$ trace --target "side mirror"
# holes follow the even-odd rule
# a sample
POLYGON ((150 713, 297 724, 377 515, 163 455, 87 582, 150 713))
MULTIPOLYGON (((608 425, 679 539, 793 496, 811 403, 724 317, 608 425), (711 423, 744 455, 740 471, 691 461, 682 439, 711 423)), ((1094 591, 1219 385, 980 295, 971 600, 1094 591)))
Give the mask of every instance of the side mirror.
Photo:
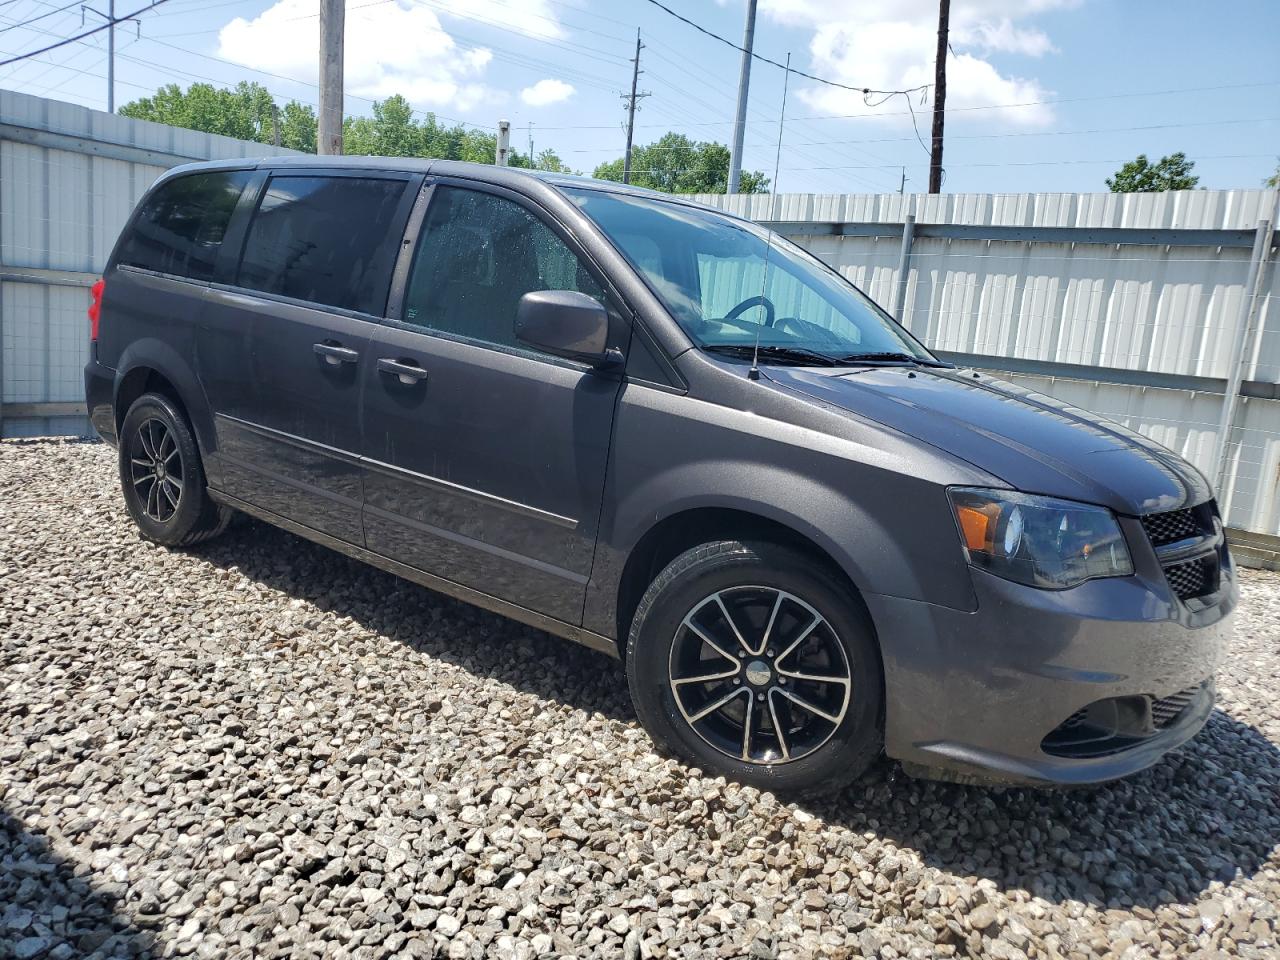
POLYGON ((548 353, 585 362, 597 367, 614 366, 622 361, 621 351, 607 347, 609 321, 606 309, 594 298, 577 291, 546 290, 525 293, 519 301, 514 330, 516 338, 523 343, 548 353))

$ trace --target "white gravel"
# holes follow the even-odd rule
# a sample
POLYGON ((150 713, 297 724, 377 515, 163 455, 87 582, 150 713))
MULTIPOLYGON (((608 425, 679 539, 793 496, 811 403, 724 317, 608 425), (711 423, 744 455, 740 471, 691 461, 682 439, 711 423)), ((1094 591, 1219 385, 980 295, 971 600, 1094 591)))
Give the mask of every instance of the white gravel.
POLYGON ((1194 743, 1133 780, 1089 791, 995 790, 914 782, 881 763, 837 801, 800 807, 687 769, 656 754, 634 718, 618 666, 606 658, 438 596, 261 524, 242 523, 221 540, 189 553, 158 550, 137 539, 115 489, 113 450, 98 444, 40 441, 0 445, 0 957, 156 956, 741 957, 905 957, 1278 956, 1280 881, 1280 576, 1248 573, 1234 651, 1219 681, 1220 710, 1194 743))

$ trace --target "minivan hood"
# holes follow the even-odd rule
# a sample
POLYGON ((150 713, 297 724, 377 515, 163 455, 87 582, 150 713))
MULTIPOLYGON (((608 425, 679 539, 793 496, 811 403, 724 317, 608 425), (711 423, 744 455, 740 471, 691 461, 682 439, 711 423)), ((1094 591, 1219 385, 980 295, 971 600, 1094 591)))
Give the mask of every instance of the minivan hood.
POLYGON ((1049 397, 971 370, 898 366, 848 369, 770 366, 763 371, 772 382, 869 419, 948 452, 997 477, 1019 490, 1105 505, 1120 513, 1134 515, 1161 512, 1201 503, 1211 497, 1210 485, 1199 471, 1173 452, 1126 428, 1049 397))

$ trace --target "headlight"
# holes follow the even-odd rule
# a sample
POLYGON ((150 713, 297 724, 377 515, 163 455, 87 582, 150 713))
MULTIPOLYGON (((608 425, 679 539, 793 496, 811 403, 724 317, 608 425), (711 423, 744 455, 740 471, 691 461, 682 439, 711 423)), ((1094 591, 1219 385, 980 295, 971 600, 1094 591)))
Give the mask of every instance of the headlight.
POLYGON ((1134 566, 1115 516, 1106 508, 1016 492, 977 488, 950 488, 948 492, 969 562, 1003 578, 1033 586, 1052 589, 1064 589, 1094 578, 1132 575, 1134 566))

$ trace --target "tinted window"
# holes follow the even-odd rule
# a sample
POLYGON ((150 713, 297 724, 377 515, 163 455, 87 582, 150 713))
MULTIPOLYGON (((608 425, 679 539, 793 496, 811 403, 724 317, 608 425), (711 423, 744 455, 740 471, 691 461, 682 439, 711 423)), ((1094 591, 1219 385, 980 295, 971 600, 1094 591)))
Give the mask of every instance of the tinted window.
POLYGON ((229 171, 188 175, 172 180, 158 188, 146 201, 121 245, 116 262, 170 274, 201 280, 211 280, 218 250, 242 191, 252 175, 250 171, 229 171))
POLYGON ((798 348, 839 358, 861 353, 902 353, 929 360, 928 351, 835 271, 796 245, 753 224, 700 207, 655 198, 568 187, 563 191, 593 219, 640 273, 689 335, 703 347, 750 347, 755 345, 798 348))
POLYGON ((384 312, 390 272, 401 232, 390 229, 406 185, 403 180, 338 177, 287 177, 272 177, 250 225, 238 278, 241 286, 334 307, 380 315, 384 312))
POLYGON ((502 345, 515 346, 514 324, 518 302, 524 293, 542 290, 571 290, 583 292, 604 302, 603 292, 572 252, 547 225, 521 205, 493 194, 441 186, 433 194, 410 278, 404 313, 405 322, 502 345))

